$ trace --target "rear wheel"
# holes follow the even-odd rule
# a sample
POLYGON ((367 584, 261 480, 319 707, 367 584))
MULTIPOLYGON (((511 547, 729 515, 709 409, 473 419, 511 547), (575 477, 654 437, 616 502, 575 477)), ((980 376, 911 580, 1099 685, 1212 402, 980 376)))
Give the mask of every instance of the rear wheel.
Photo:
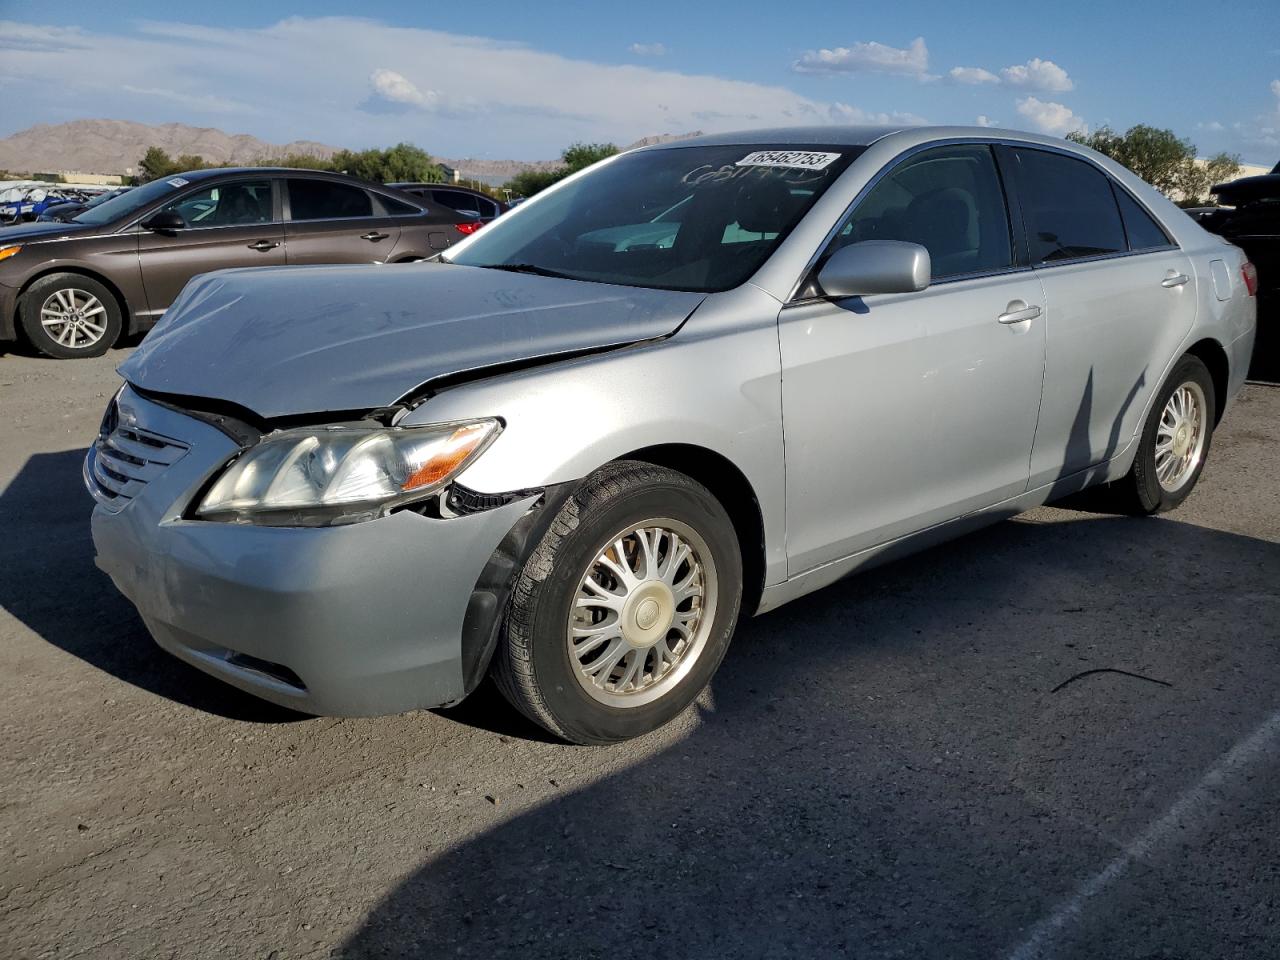
POLYGON ((1197 357, 1186 355, 1178 362, 1157 397, 1148 416, 1134 463, 1127 475, 1109 486, 1118 507, 1130 513, 1151 514, 1175 509, 1188 497, 1198 481, 1211 445, 1217 400, 1210 372, 1197 357))
POLYGON ((551 732, 574 743, 599 744, 620 741, 654 730, 681 713, 705 686, 723 658, 737 620, 742 592, 741 554, 733 525, 723 507, 704 486, 676 471, 636 462, 617 462, 593 474, 563 508, 519 575, 505 624, 504 641, 495 655, 494 673, 501 691, 518 709, 551 732))
POLYGON ((78 274, 60 273, 40 278, 25 291, 19 302, 19 314, 22 327, 31 344, 42 353, 61 360, 101 356, 115 342, 122 328, 122 313, 120 305, 110 290, 98 280, 78 274))

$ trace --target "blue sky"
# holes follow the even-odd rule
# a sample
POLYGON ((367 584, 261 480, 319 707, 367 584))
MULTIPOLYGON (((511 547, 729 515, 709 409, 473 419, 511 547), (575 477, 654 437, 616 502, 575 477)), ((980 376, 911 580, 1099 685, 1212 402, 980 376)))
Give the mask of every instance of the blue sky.
POLYGON ((126 8, 100 3, 0 2, 0 136, 37 123, 88 117, 209 125, 278 142, 301 138, 354 147, 410 140, 439 155, 531 159, 550 157, 575 139, 627 142, 648 134, 815 122, 980 122, 1060 134, 1072 129, 1152 123, 1191 138, 1205 154, 1225 149, 1268 167, 1280 159, 1280 37, 1274 1, 1208 9, 1201 3, 1073 3, 1066 15, 1005 2, 887 4, 839 3, 514 3, 408 5, 374 2, 361 5, 318 2, 301 7, 236 1, 202 5, 134 0, 126 8))

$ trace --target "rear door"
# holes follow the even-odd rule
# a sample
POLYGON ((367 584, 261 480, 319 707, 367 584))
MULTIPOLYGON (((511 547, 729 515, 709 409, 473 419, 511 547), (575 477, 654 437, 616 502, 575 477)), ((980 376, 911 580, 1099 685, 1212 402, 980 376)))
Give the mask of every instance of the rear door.
POLYGON ((400 219, 388 214, 372 192, 356 184, 319 178, 289 177, 285 179, 285 229, 289 264, 362 263, 386 262, 400 238, 400 219))
POLYGON ((1197 308, 1196 277, 1189 257, 1176 246, 1147 210, 1120 184, 1095 165, 1077 156, 1029 147, 1014 147, 1001 150, 1002 165, 1016 181, 1032 264, 1045 290, 1047 343, 1043 401, 1030 470, 1030 487, 1061 483, 1060 493, 1070 492, 1088 480, 1090 472, 1120 452, 1138 430, 1147 401, 1159 385, 1167 364, 1194 322, 1197 308))
POLYGON ((269 177, 248 177, 202 185, 179 196, 156 212, 179 213, 186 225, 184 229, 161 232, 143 230, 139 233, 138 246, 139 260, 149 309, 145 312, 154 318, 170 305, 193 275, 226 268, 283 265, 285 261, 283 228, 278 213, 274 179, 269 177))

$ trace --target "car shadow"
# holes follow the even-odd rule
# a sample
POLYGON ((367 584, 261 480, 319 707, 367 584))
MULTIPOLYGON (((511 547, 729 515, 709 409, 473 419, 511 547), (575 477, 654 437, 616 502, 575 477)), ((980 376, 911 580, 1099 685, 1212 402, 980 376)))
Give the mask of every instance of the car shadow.
MULTIPOLYGON (((332 955, 348 960, 400 957, 992 957, 1010 953, 1029 928, 1106 863, 1274 702, 1277 651, 1279 544, 1158 518, 1108 518, 1058 513, 1011 521, 846 581, 743 624, 687 738, 582 789, 562 792, 424 863, 395 888, 332 955)), ((1275 919, 1241 920, 1240 899, 1225 897, 1209 860, 1157 870, 1154 849, 1132 878, 1118 878, 1090 916, 1062 935, 1076 946, 1061 956, 1212 957, 1245 933, 1280 933, 1275 919)))
POLYGON ((127 683, 191 707, 233 719, 264 723, 309 719, 305 715, 272 705, 208 676, 162 651, 153 641, 132 606, 94 564, 88 517, 94 504, 81 479, 83 449, 33 455, 0 495, 0 529, 6 533, 0 545, 0 564, 6 573, 0 579, 0 606, 44 640, 127 683))

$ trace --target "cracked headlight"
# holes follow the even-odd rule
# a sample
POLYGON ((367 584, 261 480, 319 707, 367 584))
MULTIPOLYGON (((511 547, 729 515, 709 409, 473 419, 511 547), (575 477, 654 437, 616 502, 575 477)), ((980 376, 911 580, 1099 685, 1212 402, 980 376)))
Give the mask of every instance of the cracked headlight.
POLYGON ((198 519, 289 526, 317 526, 356 522, 380 517, 395 507, 433 494, 483 452, 501 430, 498 420, 486 420, 416 427, 380 427, 336 426, 288 430, 271 434, 229 463, 194 511, 198 519))

